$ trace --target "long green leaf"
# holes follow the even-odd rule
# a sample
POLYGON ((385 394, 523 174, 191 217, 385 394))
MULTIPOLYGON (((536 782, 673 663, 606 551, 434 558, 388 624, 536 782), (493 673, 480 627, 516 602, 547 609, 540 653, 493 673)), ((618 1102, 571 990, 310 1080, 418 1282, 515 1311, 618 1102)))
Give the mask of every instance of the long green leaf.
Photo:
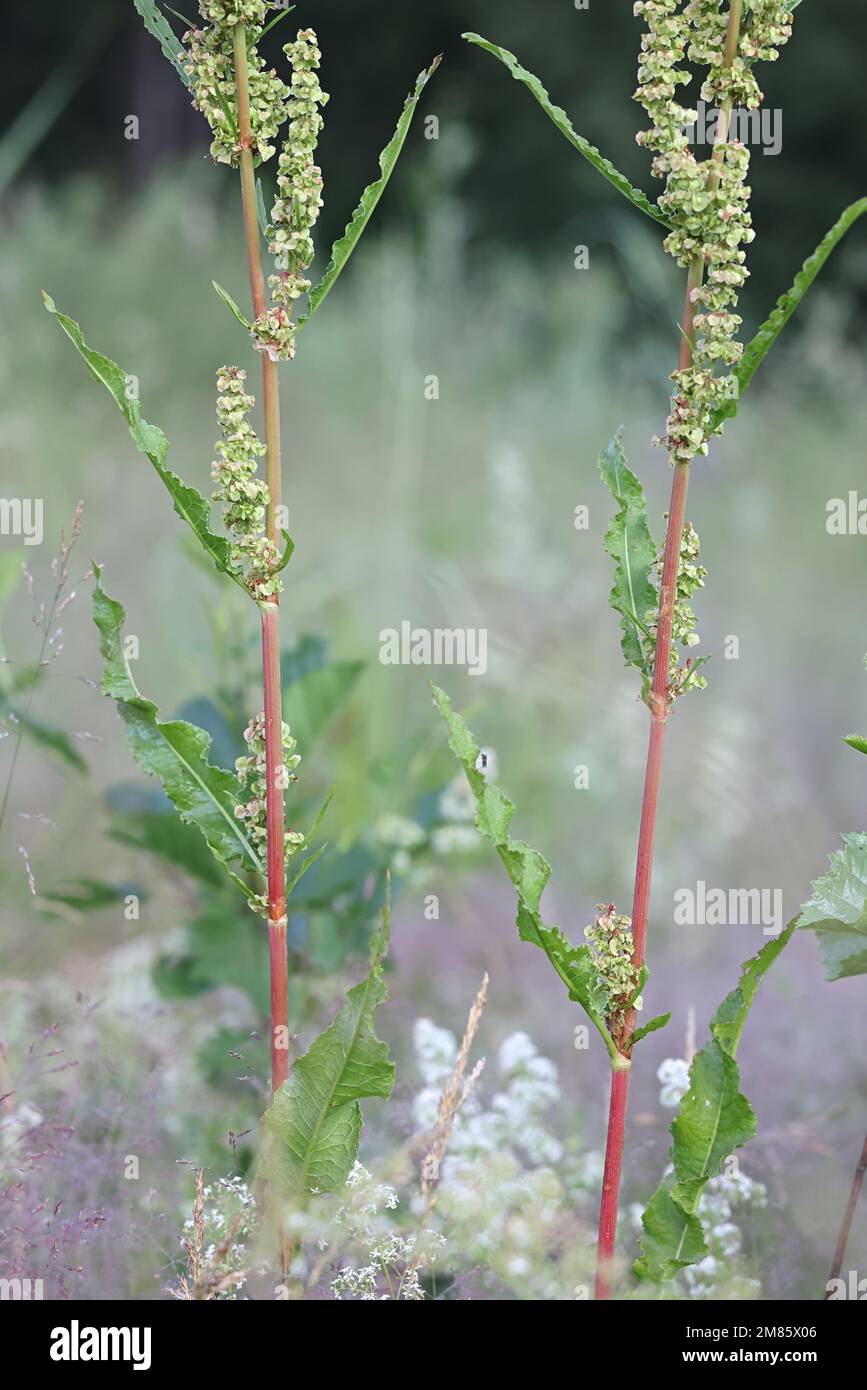
POLYGON ((618 432, 599 457, 598 465, 601 476, 617 502, 619 509, 610 523, 603 542, 605 550, 615 560, 615 577, 609 600, 612 608, 620 614, 622 631, 621 646, 626 663, 635 667, 647 678, 650 674, 642 643, 645 615, 657 606, 658 596, 650 577, 658 552, 648 526, 646 501, 640 481, 628 467, 622 444, 622 431, 618 432))
POLYGON ((134 0, 134 5, 148 31, 158 41, 165 56, 175 69, 184 85, 190 87, 190 80, 182 65, 182 59, 185 55, 185 50, 166 19, 153 0, 134 0))
POLYGON ((234 870, 253 871, 263 877, 263 865, 236 812, 238 784, 233 774, 208 763, 211 736, 193 724, 180 720, 160 722, 158 707, 140 693, 134 681, 124 649, 123 626, 126 615, 121 604, 107 596, 102 588, 100 567, 94 563, 93 617, 100 634, 100 649, 105 663, 101 685, 102 693, 115 700, 124 723, 132 756, 142 770, 157 778, 183 821, 195 826, 203 836, 213 855, 243 888, 234 870))
POLYGON ((262 1174, 287 1197, 299 1200, 314 1192, 335 1192, 344 1184, 357 1158, 362 1119, 360 1100, 371 1097, 387 1099, 393 1089, 395 1070, 386 1044, 377 1038, 374 1030, 375 1012, 388 996, 381 967, 388 948, 390 906, 387 902, 382 915, 382 925, 372 939, 370 971, 366 979, 349 991, 346 1003, 327 1030, 320 1035, 295 1065, 263 1118, 262 1174))
POLYGON ((206 499, 167 467, 168 441, 160 429, 143 419, 138 401, 129 394, 127 376, 117 364, 88 346, 77 323, 58 310, 52 298, 44 292, 42 296, 46 309, 54 316, 81 356, 92 376, 108 390, 127 422, 131 435, 139 450, 149 458, 161 480, 172 498, 175 512, 189 527, 218 570, 231 578, 247 593, 246 585, 230 561, 230 544, 226 537, 215 534, 210 528, 210 506, 206 499))
POLYGON ((747 346, 734 374, 738 384, 738 395, 725 402, 714 414, 712 428, 717 431, 725 421, 737 415, 741 398, 765 357, 794 313, 833 251, 851 227, 867 210, 867 196, 847 207, 798 272, 791 288, 779 298, 773 310, 747 346))
POLYGON ((739 986, 726 997, 710 1024, 711 1039, 693 1060, 689 1074, 690 1084, 671 1127, 673 1142, 670 1152, 673 1167, 649 1202, 643 1216, 642 1258, 635 1265, 637 1275, 646 1281, 661 1282, 672 1279, 680 1269, 703 1258, 709 1252, 698 1210, 706 1184, 718 1174, 725 1159, 755 1135, 756 1119, 749 1101, 740 1091, 740 1077, 736 1057, 739 1041, 760 982, 791 938, 798 921, 794 921, 743 965, 739 986))
POLYGON ((322 278, 310 292, 306 313, 297 320, 299 328, 310 320, 331 290, 345 267, 364 231, 381 197, 402 150, 417 104, 428 81, 440 65, 441 55, 434 59, 429 68, 420 74, 413 90, 407 98, 393 137, 379 156, 380 177, 365 188, 358 204, 343 234, 333 245, 330 260, 322 278))
POLYGON ((831 981, 867 973, 867 834, 852 833, 843 835, 845 848, 834 852, 830 857, 831 870, 812 884, 812 895, 801 911, 798 927, 816 932, 827 978, 831 981))
POLYGON ((485 778, 478 766, 480 749, 471 731, 443 691, 431 684, 434 700, 449 729, 449 746, 462 765, 476 803, 476 827, 494 845, 518 894, 517 924, 520 938, 542 949, 566 986, 570 999, 580 1003, 603 1039, 613 1065, 619 1067, 628 1066, 628 1060, 620 1056, 606 1024, 603 1000, 607 994, 588 945, 573 946, 558 927, 544 925, 541 917, 540 900, 551 873, 550 865, 538 851, 508 835, 509 826, 516 808, 509 798, 485 778))
POLYGON ((624 175, 588 141, 576 132, 564 110, 553 103, 547 91, 537 77, 524 68, 512 53, 472 32, 464 32, 462 37, 498 58, 507 68, 515 79, 523 83, 563 135, 604 178, 639 210, 668 228, 672 225, 656 204, 651 202, 641 190, 634 187, 624 175))

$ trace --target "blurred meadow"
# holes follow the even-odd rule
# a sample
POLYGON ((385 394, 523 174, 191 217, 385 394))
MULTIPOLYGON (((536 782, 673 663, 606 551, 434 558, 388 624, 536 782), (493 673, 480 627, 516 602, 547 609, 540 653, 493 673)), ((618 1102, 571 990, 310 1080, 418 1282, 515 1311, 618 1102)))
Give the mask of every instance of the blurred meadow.
MULTIPOLYGON (((460 28, 475 28, 515 50, 602 149, 648 189, 642 153, 630 145, 637 25, 563 7, 453 3, 434 22, 389 9, 381 40, 366 39, 358 4, 323 19, 324 85, 335 93, 337 133, 322 142, 329 234, 340 229, 390 132, 404 91, 438 46, 447 51, 373 226, 283 376, 284 485, 295 544, 282 605, 289 722, 310 731, 293 797, 303 823, 331 787, 327 851, 291 924, 293 1017, 304 1042, 327 1021, 361 964, 386 865, 396 879, 389 1002, 378 1025, 398 1061, 396 1105, 367 1104, 361 1161, 409 1195, 425 1058, 419 1018, 459 1034, 485 971, 491 984, 475 1047, 492 1108, 522 1032, 556 1068, 560 1102, 544 1114, 569 1210, 577 1262, 555 1279, 530 1218, 506 1223, 492 1252, 466 1234, 497 1215, 446 1207, 443 1232, 468 1267, 488 1263, 497 1277, 456 1286, 456 1296, 567 1298, 588 1275, 608 1081, 599 1046, 575 1049, 576 1012, 540 956, 516 940, 513 893, 490 847, 450 828, 455 767, 426 682, 442 684, 498 761, 498 781, 520 808, 514 828, 553 863, 545 914, 577 941, 602 901, 630 910, 647 717, 622 658, 603 538, 612 510, 595 459, 619 424, 660 534, 670 481, 664 454, 649 444, 664 422, 683 288, 654 228, 602 185, 498 64, 458 42, 460 28), (487 674, 380 664, 380 632, 407 620, 418 626, 487 629, 487 674), (362 55, 352 92, 378 88, 355 133, 340 85, 352 38, 362 55), (590 269, 575 269, 575 246, 589 246, 590 269), (439 116, 439 139, 425 139, 425 115, 439 116)), ((267 1071, 261 1033, 259 920, 219 894, 183 836, 164 831, 160 797, 132 763, 113 704, 99 696, 100 663, 84 573, 96 559, 140 646, 135 678, 167 718, 189 713, 213 733, 219 762, 236 757, 243 718, 257 710, 255 622, 188 548, 158 478, 39 301, 44 287, 98 348, 136 376, 143 414, 169 437, 171 467, 210 493, 215 371, 225 361, 255 368, 241 330, 211 289, 212 278, 246 302, 240 219, 232 177, 210 165, 193 115, 163 120, 158 158, 122 141, 123 121, 142 85, 139 39, 112 33, 5 192, 0 260, 3 495, 44 498, 44 543, 1 537, 0 795, 5 790, 40 637, 33 612, 52 593, 51 556, 84 501, 60 652, 37 683, 0 831, 3 916, 0 1026, 18 1143, 40 1131, 32 1171, 0 1218, 6 1241, 34 1206, 63 1201, 49 1232, 29 1217, 55 1296, 157 1298, 176 1275, 195 1167, 214 1178, 249 1167, 267 1071)), ((710 687, 679 706, 669 727, 650 926, 649 1013, 673 1010, 672 1025, 644 1043, 634 1074, 623 1206, 646 1200, 664 1171, 670 1113, 659 1102, 658 1066, 686 1054, 691 1015, 700 1047, 708 1019, 762 939, 760 927, 675 927, 674 892, 694 885, 782 889, 784 921, 796 913, 843 831, 864 829, 865 769, 840 737, 867 724, 864 537, 828 536, 826 503, 863 487, 867 367, 862 349, 867 230, 857 223, 819 279, 708 459, 694 466, 687 513, 701 535, 709 582, 695 603, 710 687)), ((768 1195, 738 1254, 762 1298, 820 1298, 867 1115, 863 981, 825 982, 813 934, 798 934, 765 984, 741 1047, 743 1084, 758 1113, 759 1135, 740 1161, 768 1195)), ((859 167, 836 149, 838 112, 863 110, 863 89, 847 67, 864 17, 853 5, 806 3, 790 51, 796 75, 814 49, 839 80, 796 101, 786 52, 786 136, 778 158, 753 157, 758 240, 743 304, 753 329, 843 207, 865 192, 859 167)), ((852 1233, 851 1263, 864 1267, 867 1215, 863 1206, 852 1233)), ((22 21, 32 81, 20 104, 44 91, 22 21)))

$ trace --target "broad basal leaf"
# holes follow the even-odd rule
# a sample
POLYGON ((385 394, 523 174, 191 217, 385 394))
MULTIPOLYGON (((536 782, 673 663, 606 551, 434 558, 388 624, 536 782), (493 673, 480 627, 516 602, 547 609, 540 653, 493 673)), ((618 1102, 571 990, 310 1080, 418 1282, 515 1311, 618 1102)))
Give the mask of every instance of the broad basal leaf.
POLYGON ((393 137, 379 157, 380 177, 365 188, 357 207, 343 234, 333 245, 330 260, 322 278, 310 293, 306 312, 297 320, 299 329, 313 316, 338 279, 362 235, 380 199, 400 155, 417 105, 425 86, 440 64, 442 57, 436 57, 427 70, 419 75, 414 89, 407 98, 393 137))
POLYGON ((862 198, 845 209, 839 218, 798 272, 791 288, 779 298, 774 309, 747 346, 734 374, 738 383, 738 395, 718 408, 713 417, 713 430, 718 429, 724 421, 737 415, 740 400, 766 355, 794 313, 833 251, 849 229, 867 210, 867 198, 862 198))
POLYGON ((626 664, 633 665, 648 679, 651 673, 642 646, 646 614, 657 607, 659 595, 650 577, 658 554, 647 521, 647 506, 641 483, 628 467, 622 445, 622 434, 619 430, 598 459, 599 472, 620 507, 610 523, 603 542, 605 550, 615 560, 615 578, 610 597, 611 608, 620 613, 623 633, 621 644, 626 664))
POLYGON ((462 37, 497 57, 508 69, 514 78, 524 84, 556 126, 567 139, 602 176, 637 208, 654 220, 668 227, 672 224, 657 206, 650 201, 642 191, 632 186, 627 178, 610 163, 597 148, 575 131, 564 110, 553 103, 548 93, 539 80, 521 65, 512 53, 472 32, 465 32, 462 37))
POLYGON ((749 1101, 741 1092, 736 1053, 745 1022, 761 980, 791 938, 797 922, 793 922, 743 965, 739 986, 726 997, 710 1024, 711 1040, 694 1058, 689 1072, 690 1084, 671 1127, 673 1142, 670 1152, 672 1168, 646 1207, 643 1217, 642 1257, 634 1266, 640 1278, 656 1282, 672 1279, 680 1269, 703 1258, 708 1252, 699 1212, 700 1199, 709 1180, 718 1174, 725 1159, 755 1135, 755 1116, 749 1101))
POLYGON ((238 784, 233 774, 207 762, 211 739, 205 731, 183 720, 160 722, 157 705, 142 696, 136 686, 124 651, 123 626, 126 614, 121 604, 108 597, 101 586, 101 568, 94 563, 93 617, 100 634, 100 647, 105 663, 101 686, 103 694, 115 700, 124 723, 132 756, 142 770, 158 779, 182 820, 197 827, 213 854, 245 891, 234 870, 251 871, 263 876, 263 866, 236 813, 238 784))
POLYGON ((566 986, 570 998, 581 1005, 601 1035, 614 1067, 629 1064, 620 1056, 606 1024, 604 1003, 607 993, 588 945, 573 946, 559 928, 545 925, 541 918, 540 901, 551 872, 550 866, 541 854, 523 842, 513 840, 507 832, 516 807, 497 787, 487 781, 479 766, 480 749, 473 735, 444 692, 432 684, 434 702, 446 722, 449 732, 449 745, 462 765, 476 802, 476 827, 494 845, 518 894, 517 922, 520 938, 541 948, 566 986))
POLYGON ((867 834, 853 833, 842 836, 846 848, 834 852, 830 857, 831 870, 812 884, 812 896, 802 908, 798 922, 799 928, 816 931, 827 978, 833 980, 867 973, 867 834))
POLYGON ((198 491, 185 483, 167 467, 168 441, 160 429, 142 418, 139 403, 130 393, 128 377, 117 364, 89 347, 84 340, 79 325, 58 310, 52 298, 43 292, 43 300, 46 308, 57 320, 80 354, 92 376, 108 390, 124 417, 137 448, 148 457, 172 498, 175 512, 185 521, 218 570, 227 574, 247 592, 246 586, 230 561, 230 546, 227 538, 216 534, 210 529, 210 505, 198 491))
POLYGON ((141 17, 146 28, 159 43, 166 58, 170 61, 184 84, 190 86, 190 80, 182 65, 182 60, 185 51, 165 17, 153 0, 134 0, 135 8, 141 17))
POLYGON ((357 1158, 362 1117, 359 1101, 369 1097, 388 1098, 393 1088, 395 1071, 386 1044, 375 1037, 374 1024, 376 1009, 388 997, 381 967, 388 947, 389 907, 387 903, 382 913, 382 925, 372 940, 370 971, 366 979, 349 991, 346 1003, 332 1023, 297 1062, 263 1118, 262 1168, 264 1177, 288 1197, 299 1200, 312 1193, 337 1191, 345 1182, 357 1158))

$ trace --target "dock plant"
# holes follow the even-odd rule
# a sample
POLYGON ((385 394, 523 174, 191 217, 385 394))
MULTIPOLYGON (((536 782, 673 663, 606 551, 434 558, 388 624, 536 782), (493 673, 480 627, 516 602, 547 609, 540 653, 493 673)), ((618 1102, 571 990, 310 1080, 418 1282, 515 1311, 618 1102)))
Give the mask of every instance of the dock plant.
POLYGON ((157 706, 140 691, 132 675, 123 632, 125 609, 103 587, 102 567, 95 565, 93 611, 104 661, 102 692, 117 703, 134 760, 158 780, 182 821, 195 827, 248 906, 266 922, 269 946, 271 1088, 275 1105, 265 1130, 289 1146, 281 1156, 269 1148, 269 1163, 287 1194, 301 1200, 311 1188, 331 1191, 342 1184, 356 1159, 360 1126, 359 1097, 389 1094, 394 1074, 386 1049, 373 1035, 373 1014, 385 995, 381 966, 388 942, 388 911, 374 939, 370 975, 350 995, 345 1009, 290 1073, 286 899, 325 847, 312 848, 324 809, 306 831, 287 826, 285 801, 305 752, 282 717, 279 622, 285 568, 293 552, 281 490, 280 366, 293 361, 300 332, 318 312, 354 252, 396 165, 422 92, 440 59, 419 75, 380 159, 380 175, 366 187, 318 282, 308 276, 315 252, 313 233, 322 206, 323 178, 314 156, 328 98, 319 81, 321 55, 315 31, 304 27, 283 48, 279 69, 269 66, 259 47, 263 39, 291 10, 259 0, 200 0, 200 19, 179 38, 153 0, 135 0, 136 8, 210 128, 212 160, 238 177, 251 309, 246 315, 225 288, 213 287, 243 329, 247 364, 229 363, 216 369, 218 439, 210 472, 215 487, 210 500, 168 467, 168 440, 144 418, 126 371, 87 344, 78 325, 45 294, 45 305, 122 412, 138 450, 148 457, 181 518, 218 572, 247 595, 260 625, 263 699, 244 729, 246 752, 230 771, 210 763, 210 734, 186 720, 163 721, 157 706), (277 167, 269 213, 258 171, 271 162, 277 167), (253 367, 260 373, 259 423, 254 424, 253 367), (222 529, 212 519, 212 502, 222 506, 222 529))
MULTIPOLYGON (((512 53, 472 32, 463 36, 498 59, 532 96, 579 154, 661 232, 663 248, 685 272, 685 293, 666 424, 653 442, 665 451, 672 472, 663 543, 653 540, 642 483, 629 467, 620 430, 599 457, 599 470, 618 507, 603 541, 616 567, 610 603, 620 617, 623 660, 637 671, 650 728, 630 915, 606 902, 579 946, 541 918, 541 900, 551 869, 539 852, 508 834, 515 806, 486 776, 478 743, 445 694, 434 687, 434 699, 447 723, 451 748, 462 763, 476 802, 478 828, 495 846, 518 894, 518 929, 522 939, 544 950, 572 1000, 581 1005, 603 1040, 612 1073, 597 1249, 596 1298, 611 1298, 630 1075, 635 1047, 648 1033, 666 1025, 669 1014, 638 1023, 648 968, 645 955, 665 731, 681 697, 706 687, 706 657, 693 653, 699 641, 692 601, 706 583, 697 531, 684 515, 691 468, 737 413, 753 377, 837 244, 867 208, 865 197, 845 209, 747 345, 740 342, 739 299, 748 279, 747 250, 755 235, 750 217, 749 150, 732 132, 732 113, 760 107, 762 65, 776 60, 791 36, 797 0, 637 0, 633 10, 642 27, 636 98, 649 120, 636 139, 652 156, 652 175, 665 183, 661 196, 653 202, 576 130, 539 81, 512 53), (704 159, 690 146, 689 127, 697 124, 697 112, 679 98, 698 70, 701 97, 718 111, 713 149, 704 159)), ((699 1213, 702 1194, 728 1156, 754 1134, 756 1117, 740 1086, 736 1052, 758 985, 793 933, 793 923, 744 965, 740 980, 711 1020, 709 1041, 692 1060, 687 1088, 672 1126, 671 1167, 643 1213, 642 1254, 634 1269, 641 1282, 669 1286, 679 1270, 706 1257, 708 1246, 699 1213)))

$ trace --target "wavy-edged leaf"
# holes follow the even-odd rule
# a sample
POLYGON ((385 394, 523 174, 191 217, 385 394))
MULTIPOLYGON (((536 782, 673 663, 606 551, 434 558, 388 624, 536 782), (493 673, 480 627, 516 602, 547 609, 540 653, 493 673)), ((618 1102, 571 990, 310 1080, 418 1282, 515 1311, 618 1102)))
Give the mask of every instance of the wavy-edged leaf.
POLYGON ((756 1123, 752 1106, 740 1090, 740 1077, 736 1057, 740 1038, 759 984, 793 935, 797 919, 743 965, 738 987, 727 996, 711 1021, 709 1043, 694 1057, 689 1074, 690 1084, 672 1124, 671 1169, 647 1205, 643 1216, 642 1257, 634 1266, 639 1278, 659 1283, 673 1278, 679 1269, 702 1259, 708 1252, 699 1212, 701 1197, 708 1182, 718 1174, 725 1159, 755 1135, 756 1123))
POLYGON ((615 577, 609 600, 611 607, 621 615, 622 638, 621 645, 625 661, 649 678, 651 670, 645 657, 642 640, 645 630, 645 615, 657 607, 658 595, 651 578, 658 550, 648 527, 646 499, 639 479, 628 467, 622 443, 622 430, 618 431, 599 457, 598 464, 600 475, 618 504, 618 509, 609 526, 603 541, 604 549, 615 560, 615 577))
POLYGON ((393 1089, 395 1071, 386 1043, 377 1038, 374 1027, 376 1010, 389 997, 381 969, 388 946, 390 905, 387 901, 382 914, 382 924, 372 937, 370 970, 367 978, 349 991, 346 1002, 332 1023, 297 1062, 263 1117, 262 1169, 264 1177, 288 1198, 300 1199, 311 1193, 337 1191, 344 1184, 357 1158, 362 1119, 360 1100, 372 1097, 387 1099, 393 1089))
POLYGON ((138 692, 124 650, 123 627, 126 615, 123 605, 107 596, 101 585, 101 568, 94 563, 93 617, 100 634, 100 649, 105 662, 101 685, 102 693, 115 701, 125 725, 132 757, 144 772, 157 778, 181 818, 198 829, 216 859, 245 892, 250 892, 234 870, 251 871, 263 877, 263 865, 242 823, 235 815, 238 785, 233 774, 207 762, 212 737, 203 730, 183 720, 160 722, 158 707, 138 692))
POLYGON ((108 390, 127 422, 131 435, 139 450, 148 457, 172 499, 175 512, 189 527, 218 570, 233 579, 244 591, 248 592, 241 576, 230 560, 230 543, 226 537, 215 534, 210 527, 210 504, 196 489, 186 483, 167 467, 168 442, 162 431, 142 418, 139 402, 129 394, 127 376, 117 364, 88 346, 77 323, 57 309, 54 299, 43 291, 42 296, 46 309, 54 316, 81 356, 92 376, 108 390))
POLYGON ((613 1066, 626 1067, 628 1060, 620 1056, 606 1023, 605 1008, 607 993, 588 944, 574 947, 558 927, 544 925, 541 917, 540 900, 551 873, 550 865, 538 851, 509 837, 509 826, 516 809, 509 799, 478 770, 480 747, 463 719, 453 708, 447 695, 431 682, 434 701, 449 730, 449 746, 462 765, 476 803, 476 827, 495 847, 518 894, 517 924, 520 938, 542 949, 567 988, 570 998, 581 1005, 601 1035, 613 1066))
POLYGON ((575 131, 565 111, 554 103, 539 79, 523 67, 512 53, 472 32, 464 32, 462 37, 498 58, 507 68, 515 79, 523 83, 555 125, 567 139, 604 178, 639 210, 667 228, 671 223, 658 206, 651 202, 641 190, 632 186, 628 179, 593 145, 575 131))
POLYGON ((712 430, 718 430, 724 422, 737 414, 741 398, 765 357, 794 313, 833 251, 851 227, 867 210, 867 196, 847 207, 798 272, 791 288, 779 298, 773 310, 746 347, 734 374, 738 384, 737 395, 720 406, 713 415, 712 430))
POLYGON ((182 65, 182 60, 185 55, 185 50, 163 14, 153 0, 134 0, 135 7, 147 29, 158 42, 165 56, 175 69, 185 86, 190 87, 190 80, 182 65))
POLYGON ((307 323, 320 306, 341 274, 360 239, 384 191, 402 150, 417 104, 426 85, 441 63, 441 55, 434 59, 429 68, 420 74, 413 90, 407 98, 393 137, 379 156, 380 177, 364 189, 359 202, 343 234, 333 245, 330 260, 322 278, 310 292, 306 311, 298 320, 298 328, 307 323))
POLYGON ((827 979, 831 981, 867 973, 867 834, 851 833, 843 835, 844 849, 835 851, 829 858, 831 869, 812 884, 812 896, 802 908, 798 923, 799 928, 816 931, 827 979))

